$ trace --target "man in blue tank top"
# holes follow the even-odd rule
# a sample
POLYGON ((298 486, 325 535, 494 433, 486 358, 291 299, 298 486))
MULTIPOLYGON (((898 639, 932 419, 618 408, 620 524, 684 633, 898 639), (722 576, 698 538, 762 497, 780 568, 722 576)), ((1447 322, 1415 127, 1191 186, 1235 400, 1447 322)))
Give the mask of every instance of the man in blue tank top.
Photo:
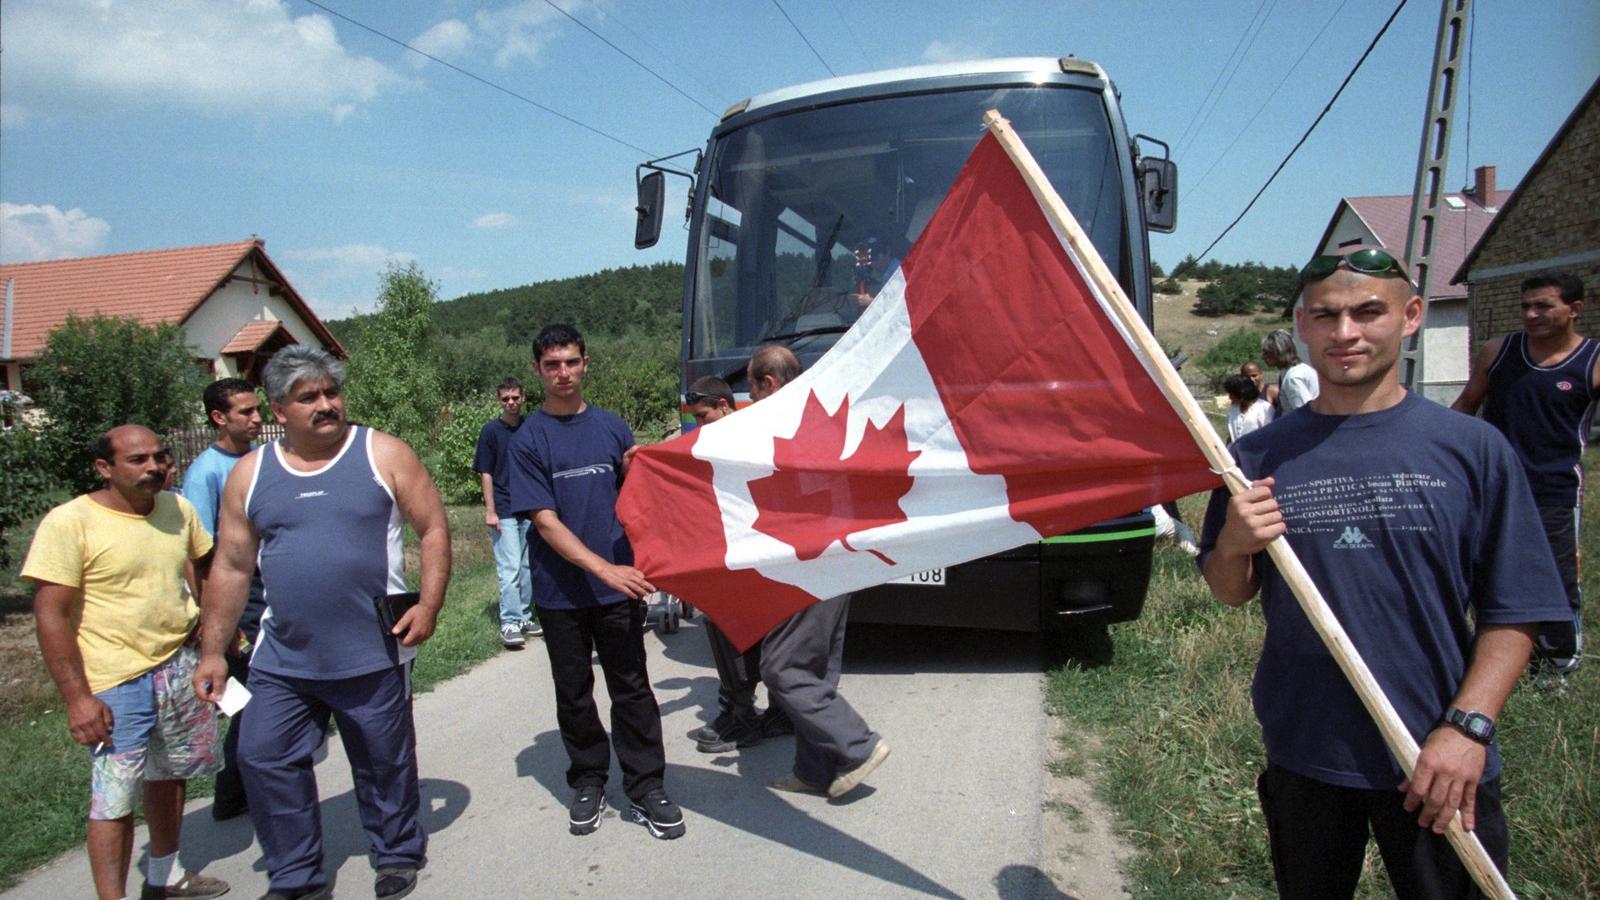
POLYGON ((377 870, 375 896, 394 899, 410 893, 425 860, 426 838, 419 822, 419 788, 409 675, 417 646, 432 636, 450 572, 449 534, 441 499, 426 470, 406 443, 344 419, 341 363, 319 348, 296 344, 279 351, 263 370, 265 386, 274 415, 285 424, 285 437, 253 451, 234 467, 223 492, 217 553, 206 585, 203 621, 203 658, 193 680, 202 698, 217 701, 227 674, 223 653, 232 639, 254 568, 259 565, 268 607, 252 658, 250 715, 243 720, 238 757, 270 880, 269 898, 319 898, 331 895, 323 863, 313 755, 326 737, 330 714, 337 722, 352 770, 357 800, 377 870), (402 525, 410 524, 419 537, 421 566, 417 601, 387 631, 380 623, 374 600, 404 591, 402 525))
POLYGON ((586 404, 582 390, 589 363, 582 334, 568 324, 545 326, 533 344, 533 367, 543 383, 544 400, 514 434, 509 452, 511 512, 532 518, 534 530, 529 537, 536 603, 554 683, 558 727, 570 761, 566 780, 576 793, 569 809, 569 831, 576 836, 592 833, 602 824, 612 745, 616 750, 630 804, 628 815, 659 839, 673 839, 686 832, 682 814, 664 790, 665 758, 659 709, 648 677, 643 639, 644 608, 640 599, 655 589, 633 565, 633 553, 614 511, 620 483, 635 450, 633 434, 616 414, 586 404), (612 731, 609 740, 593 699, 593 656, 598 655, 611 700, 612 731))
POLYGON ((1535 642, 1536 677, 1542 686, 1559 686, 1578 665, 1582 655, 1582 595, 1578 576, 1581 548, 1579 533, 1583 480, 1582 455, 1586 447, 1596 397, 1600 395, 1600 342, 1577 333, 1576 327, 1583 302, 1583 284, 1576 276, 1561 271, 1526 278, 1521 286, 1522 332, 1487 340, 1474 358, 1472 375, 1452 408, 1470 414, 1478 413, 1506 435, 1523 463, 1571 608, 1571 617, 1541 629, 1535 642))
POLYGON ((1401 340, 1421 326, 1422 307, 1401 264, 1382 249, 1357 246, 1315 258, 1306 268, 1296 322, 1321 386, 1316 399, 1231 445, 1240 469, 1254 486, 1232 497, 1221 489, 1210 500, 1202 541, 1201 569, 1213 593, 1228 605, 1242 605, 1259 591, 1267 628, 1251 694, 1268 760, 1258 785, 1280 897, 1350 897, 1357 886, 1370 831, 1398 896, 1471 897, 1476 889, 1442 833, 1457 812, 1503 872, 1509 853, 1493 724, 1529 657, 1535 625, 1567 614, 1554 564, 1544 547, 1501 538, 1535 529, 1537 516, 1521 467, 1506 440, 1491 427, 1410 394, 1398 382, 1401 340), (1284 535, 1420 749, 1411 779, 1405 778, 1372 720, 1264 548, 1284 535))

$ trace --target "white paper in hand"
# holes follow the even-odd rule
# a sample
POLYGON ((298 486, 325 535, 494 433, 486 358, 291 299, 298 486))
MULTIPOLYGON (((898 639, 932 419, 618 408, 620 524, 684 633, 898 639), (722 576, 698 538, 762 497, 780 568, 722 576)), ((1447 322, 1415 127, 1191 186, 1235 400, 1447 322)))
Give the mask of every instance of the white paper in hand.
POLYGON ((225 716, 231 717, 238 713, 249 701, 252 695, 246 687, 234 678, 230 676, 226 682, 222 696, 218 704, 219 711, 225 716))

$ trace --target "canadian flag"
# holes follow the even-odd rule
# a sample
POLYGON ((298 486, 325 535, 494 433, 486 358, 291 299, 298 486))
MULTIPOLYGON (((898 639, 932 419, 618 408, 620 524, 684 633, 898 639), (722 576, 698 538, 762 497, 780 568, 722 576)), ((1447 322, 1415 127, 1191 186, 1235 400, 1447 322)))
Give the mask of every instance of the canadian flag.
POLYGON ((746 648, 805 605, 925 569, 963 562, 1215 486, 1220 482, 1129 337, 996 138, 986 134, 913 248, 858 321, 813 367, 769 398, 670 442, 642 448, 631 464, 616 508, 641 569, 654 584, 705 611, 738 648, 746 648))

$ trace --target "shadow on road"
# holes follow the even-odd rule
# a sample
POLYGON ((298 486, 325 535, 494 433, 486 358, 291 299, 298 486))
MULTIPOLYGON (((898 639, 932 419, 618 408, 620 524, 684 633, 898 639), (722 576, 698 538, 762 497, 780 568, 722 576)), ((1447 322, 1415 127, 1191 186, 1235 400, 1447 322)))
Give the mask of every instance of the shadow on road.
MULTIPOLYGON (((822 823, 773 793, 765 784, 791 766, 793 742, 777 738, 716 761, 729 772, 668 764, 666 779, 670 792, 690 816, 688 826, 695 828, 694 817, 703 817, 828 862, 840 865, 891 884, 937 897, 956 898, 957 894, 893 857, 835 827, 822 823)), ((564 779, 568 759, 557 730, 544 731, 516 757, 517 776, 532 778, 564 807, 572 794, 564 779)), ((618 813, 607 812, 608 827, 640 827, 620 824, 628 803, 613 766, 613 779, 607 786, 607 804, 618 813)), ((846 803, 870 797, 870 792, 858 792, 848 801, 829 801, 819 797, 798 798, 798 803, 846 803)))

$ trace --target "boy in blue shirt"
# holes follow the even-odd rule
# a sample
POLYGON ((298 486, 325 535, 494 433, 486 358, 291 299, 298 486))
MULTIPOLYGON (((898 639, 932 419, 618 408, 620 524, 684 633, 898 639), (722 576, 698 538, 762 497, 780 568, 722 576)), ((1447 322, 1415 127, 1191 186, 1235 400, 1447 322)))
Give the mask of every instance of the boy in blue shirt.
POLYGON ((616 414, 586 404, 582 385, 589 363, 582 335, 568 324, 547 325, 535 339, 533 365, 544 386, 544 402, 515 433, 510 448, 510 510, 534 521, 529 539, 539 620, 543 624, 556 695, 558 726, 570 760, 566 781, 577 792, 569 810, 569 831, 578 836, 597 830, 606 805, 604 790, 610 767, 610 744, 615 746, 630 801, 629 817, 660 839, 675 839, 686 832, 682 814, 663 789, 665 762, 660 715, 647 674, 643 632, 645 612, 641 599, 655 589, 633 565, 633 553, 614 511, 621 480, 636 447, 630 429, 616 414), (597 653, 611 699, 612 732, 609 740, 594 703, 592 657, 597 653))

